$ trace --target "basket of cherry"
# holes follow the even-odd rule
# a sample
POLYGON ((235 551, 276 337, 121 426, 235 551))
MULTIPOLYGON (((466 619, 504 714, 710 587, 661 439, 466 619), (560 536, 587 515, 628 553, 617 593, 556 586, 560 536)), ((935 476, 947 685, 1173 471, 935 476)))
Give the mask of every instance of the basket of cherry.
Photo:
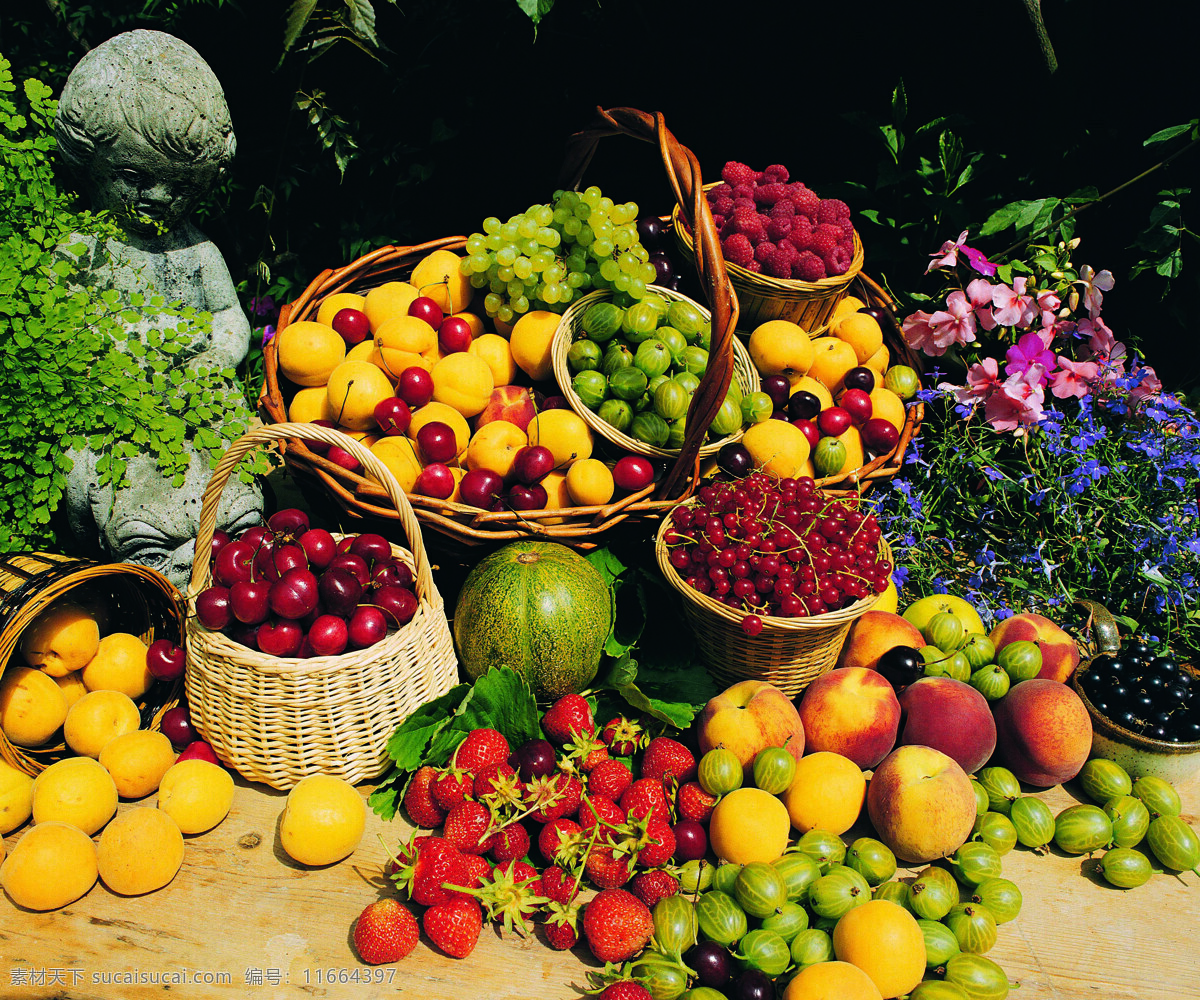
POLYGON ((457 662, 441 595, 435 585, 418 523, 400 486, 384 464, 366 448, 337 431, 317 425, 284 423, 255 429, 234 442, 219 463, 204 496, 189 596, 186 690, 192 723, 223 760, 249 779, 287 790, 310 773, 332 774, 352 782, 377 777, 390 766, 386 743, 397 727, 416 707, 447 692, 457 680, 457 662), (386 487, 412 548, 405 549, 377 534, 339 535, 312 526, 303 510, 281 510, 233 540, 213 530, 224 484, 250 449, 287 438, 340 444, 386 487))
POLYGON ((890 581, 892 554, 874 515, 861 511, 858 497, 825 494, 810 477, 775 477, 761 470, 730 481, 711 482, 701 487, 694 498, 675 507, 656 535, 656 559, 666 579, 683 596, 683 608, 709 672, 723 685, 749 679, 767 681, 793 697, 834 665, 852 623, 871 608, 890 581))

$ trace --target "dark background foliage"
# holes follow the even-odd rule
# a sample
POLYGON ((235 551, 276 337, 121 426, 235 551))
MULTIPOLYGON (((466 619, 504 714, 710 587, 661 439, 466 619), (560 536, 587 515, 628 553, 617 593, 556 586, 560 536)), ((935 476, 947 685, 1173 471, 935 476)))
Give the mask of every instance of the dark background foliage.
MULTIPOLYGON (((246 296, 269 290, 286 299, 320 270, 348 262, 374 245, 411 243, 476 230, 486 214, 505 216, 547 199, 555 184, 567 134, 588 124, 596 104, 659 111, 714 180, 725 160, 782 164, 821 193, 844 193, 865 236, 868 272, 884 275, 894 290, 917 289, 929 252, 1011 199, 1063 196, 1088 185, 1107 192, 1187 142, 1148 149, 1141 144, 1151 133, 1195 118, 1200 90, 1176 5, 1045 0, 1045 19, 1060 65, 1048 75, 1020 0, 944 5, 765 2, 717 7, 673 0, 559 0, 536 28, 513 0, 376 0, 378 60, 344 40, 313 61, 298 47, 281 60, 287 3, 255 0, 57 0, 30 3, 0 25, 0 48, 13 62, 16 76, 38 75, 57 90, 84 49, 130 27, 169 30, 197 48, 225 85, 240 146, 231 177, 203 210, 201 224, 223 251, 246 296), (917 125, 943 115, 969 152, 983 151, 974 179, 948 200, 923 195, 910 173, 882 185, 881 165, 890 162, 876 126, 892 119, 892 91, 902 78, 908 99, 909 167, 936 156, 938 130, 914 136, 917 125), (328 122, 327 140, 351 158, 343 174, 295 99, 298 93, 328 122), (857 214, 867 207, 914 226, 904 233, 871 224, 857 214)), ((1200 379, 1200 360, 1188 331, 1200 268, 1188 266, 1170 287, 1153 271, 1130 281, 1130 271, 1146 254, 1134 247, 1162 188, 1190 187, 1199 175, 1200 151, 1192 150, 1158 173, 1080 215, 1077 261, 1112 270, 1119 283, 1104 313, 1120 338, 1138 340, 1171 388, 1191 389, 1200 379)), ((654 149, 627 139, 606 139, 586 178, 611 195, 665 214, 671 197, 654 149)), ((994 254, 1013 242, 1012 230, 972 244, 994 254)))

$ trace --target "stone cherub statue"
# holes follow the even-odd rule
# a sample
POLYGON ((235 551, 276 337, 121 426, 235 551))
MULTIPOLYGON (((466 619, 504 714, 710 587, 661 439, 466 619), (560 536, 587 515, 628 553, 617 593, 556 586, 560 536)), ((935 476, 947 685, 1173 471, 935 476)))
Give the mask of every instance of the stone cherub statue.
MULTIPOLYGON (((197 52, 179 39, 158 31, 137 30, 117 35, 89 52, 72 70, 61 96, 54 130, 62 157, 87 187, 94 210, 109 209, 123 231, 121 238, 81 238, 87 247, 70 281, 96 290, 114 288, 126 303, 137 293, 211 313, 211 328, 195 337, 172 362, 188 371, 235 368, 247 355, 250 328, 221 253, 190 221, 191 210, 223 175, 237 147, 221 84, 197 52)), ((129 460, 126 483, 120 490, 98 486, 95 452, 75 453, 66 496, 68 520, 77 537, 116 558, 154 566, 182 587, 189 575, 202 493, 211 474, 207 456, 193 449, 184 485, 176 489, 158 472, 152 455, 129 460)), ((233 478, 223 492, 217 527, 232 532, 257 521, 262 511, 262 492, 233 478)), ((144 316, 128 328, 140 340, 151 327, 178 322, 168 315, 144 316)), ((238 382, 229 379, 226 391, 243 396, 238 382)))

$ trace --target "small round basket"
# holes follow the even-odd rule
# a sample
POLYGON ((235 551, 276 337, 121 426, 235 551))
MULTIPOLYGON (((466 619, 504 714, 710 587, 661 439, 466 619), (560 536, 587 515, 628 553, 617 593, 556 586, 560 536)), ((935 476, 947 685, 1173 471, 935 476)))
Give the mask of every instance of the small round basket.
MULTIPOLYGON (((876 603, 879 595, 872 595, 840 610, 808 618, 761 617, 763 628, 757 636, 748 636, 742 629, 743 614, 689 586, 669 562, 670 550, 663 537, 673 521, 665 517, 656 534, 655 552, 658 565, 666 580, 682 595, 683 611, 695 637, 700 656, 712 677, 720 684, 727 686, 745 680, 766 681, 794 698, 815 679, 834 667, 850 626, 876 603)), ((890 560, 892 550, 882 538, 879 544, 880 554, 890 560)))
POLYGON ((248 779, 286 790, 311 773, 329 774, 353 782, 379 777, 391 764, 386 745, 398 725, 418 706, 446 692, 457 682, 457 662, 441 596, 435 585, 419 526, 399 484, 383 464, 365 448, 339 432, 312 424, 285 423, 252 430, 233 444, 221 460, 204 495, 196 553, 209 553, 221 491, 243 457, 253 448, 282 440, 309 440, 337 444, 353 454, 386 489, 412 547, 412 552, 393 545, 393 554, 412 568, 419 607, 412 621, 369 648, 328 657, 278 658, 253 650, 201 625, 195 615, 195 597, 211 584, 210 559, 196 557, 189 592, 187 694, 192 722, 222 759, 248 779))
MULTIPOLYGON (((598 290, 583 297, 568 308, 560 320, 552 347, 552 362, 556 381, 571 407, 593 431, 624 450, 650 457, 678 459, 680 449, 667 449, 647 444, 619 431, 586 406, 572 387, 572 381, 567 362, 567 355, 581 329, 584 315, 593 304, 613 298, 610 290, 598 290)), ((733 377, 745 395, 759 388, 759 376, 747 349, 738 338, 731 339, 733 355, 733 377)), ((736 433, 700 446, 697 453, 701 459, 716 454, 724 445, 741 439, 743 430, 739 429, 736 433)), ((650 286, 651 291, 669 299, 689 302, 697 308, 706 320, 711 320, 710 312, 698 303, 678 292, 658 286, 650 286)))
MULTIPOLYGON (((751 328, 770 320, 781 319, 796 323, 812 336, 825 331, 838 303, 848 292, 851 285, 862 269, 864 261, 864 250, 857 229, 854 235, 854 252, 850 266, 844 274, 812 282, 777 278, 754 272, 726 261, 727 271, 738 297, 742 324, 751 328)), ((675 236, 682 253, 690 261, 694 256, 694 241, 677 204, 672 215, 675 236)), ((705 192, 715 186, 717 182, 705 186, 705 192)))
MULTIPOLYGON (((182 595, 166 578, 153 569, 130 563, 102 563, 46 553, 15 553, 0 557, 0 662, 8 666, 24 665, 17 648, 22 631, 56 600, 68 597, 96 614, 103 634, 125 632, 138 635, 146 645, 164 637, 179 645, 183 640, 185 607, 182 595)), ((75 754, 63 742, 61 730, 48 743, 36 748, 16 747, 0 731, 0 760, 34 777, 52 763, 75 754)), ((179 702, 181 682, 156 682, 137 703, 143 728, 158 729, 163 712, 179 702)))

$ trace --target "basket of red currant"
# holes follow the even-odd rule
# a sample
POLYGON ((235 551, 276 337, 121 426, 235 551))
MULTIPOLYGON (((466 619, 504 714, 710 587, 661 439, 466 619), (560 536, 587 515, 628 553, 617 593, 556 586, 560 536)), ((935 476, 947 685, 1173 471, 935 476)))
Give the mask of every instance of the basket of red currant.
POLYGON ((1150 774, 1178 785, 1200 771, 1200 671, 1167 655, 1158 656, 1147 643, 1135 637, 1127 639, 1116 651, 1102 652, 1075 673, 1071 682, 1091 715, 1093 730, 1093 755, 1111 759, 1122 765, 1134 778, 1150 774))
POLYGON ((818 676, 832 668, 851 624, 871 607, 889 584, 892 567, 891 551, 874 516, 861 511, 857 496, 833 496, 818 490, 811 477, 777 479, 758 471, 741 479, 707 483, 690 500, 674 508, 656 535, 656 558, 666 580, 682 594, 684 612, 696 636, 701 657, 716 680, 727 685, 749 679, 767 681, 794 697, 818 676))

